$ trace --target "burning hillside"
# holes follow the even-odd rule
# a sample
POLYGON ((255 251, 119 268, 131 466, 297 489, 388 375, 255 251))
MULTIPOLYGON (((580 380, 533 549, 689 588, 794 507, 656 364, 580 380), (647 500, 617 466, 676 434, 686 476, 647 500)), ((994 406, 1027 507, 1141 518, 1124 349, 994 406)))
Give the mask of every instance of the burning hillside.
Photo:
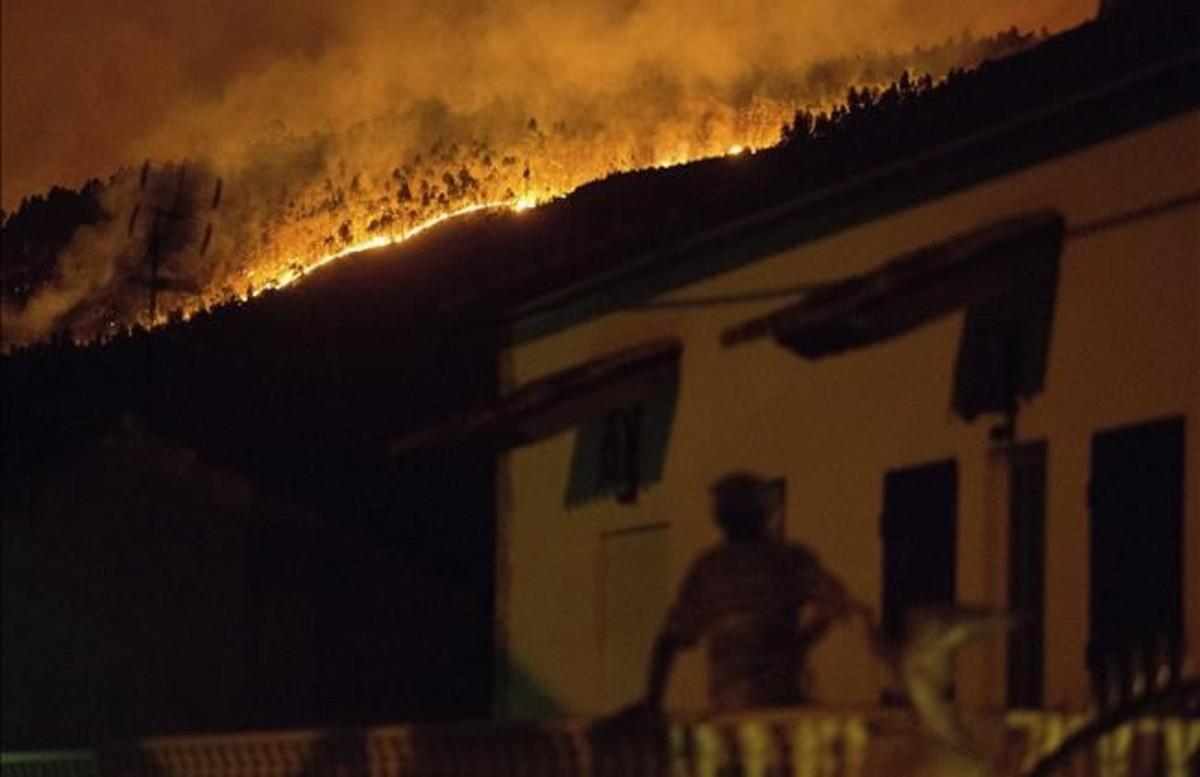
POLYGON ((368 118, 298 131, 278 120, 255 132, 249 141, 194 151, 188 163, 151 161, 123 169, 92 189, 102 216, 80 227, 30 287, 18 288, 8 281, 32 259, 27 234, 20 239, 11 228, 19 212, 5 226, 4 347, 18 346, 64 330, 84 341, 177 317, 290 284, 304 274, 336 258, 405 239, 448 218, 489 209, 522 209, 565 195, 585 183, 620 172, 666 166, 774 145, 798 109, 825 109, 844 97, 850 87, 886 83, 904 73, 943 74, 1027 47, 1036 37, 1014 31, 986 38, 956 37, 936 46, 889 53, 827 58, 786 67, 741 68, 734 78, 683 80, 671 70, 647 64, 632 70, 632 82, 556 100, 532 116, 529 102, 498 97, 461 109, 440 98, 421 99, 368 118))

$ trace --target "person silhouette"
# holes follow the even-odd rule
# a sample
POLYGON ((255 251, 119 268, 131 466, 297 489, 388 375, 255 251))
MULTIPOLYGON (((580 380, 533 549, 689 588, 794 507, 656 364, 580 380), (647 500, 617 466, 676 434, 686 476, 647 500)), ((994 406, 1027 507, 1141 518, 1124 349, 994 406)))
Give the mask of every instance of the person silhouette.
POLYGON ((670 670, 678 651, 694 647, 702 637, 707 638, 709 675, 709 706, 716 713, 750 708, 806 704, 809 699, 807 653, 835 620, 869 610, 849 597, 841 583, 821 565, 815 554, 804 545, 776 540, 767 529, 770 516, 769 482, 750 472, 735 472, 718 480, 712 488, 716 521, 726 541, 703 554, 692 564, 652 651, 645 697, 630 709, 659 714, 670 670))

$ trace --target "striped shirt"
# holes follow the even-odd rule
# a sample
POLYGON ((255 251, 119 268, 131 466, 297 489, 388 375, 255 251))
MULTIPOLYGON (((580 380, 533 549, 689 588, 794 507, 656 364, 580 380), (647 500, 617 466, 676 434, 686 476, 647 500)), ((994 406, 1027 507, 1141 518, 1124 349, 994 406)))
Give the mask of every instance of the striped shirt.
POLYGON ((840 584, 823 569, 814 554, 802 545, 781 543, 765 540, 724 544, 700 557, 690 569, 668 618, 666 632, 686 648, 695 645, 703 635, 708 637, 709 697, 713 711, 727 711, 756 707, 798 704, 806 701, 805 659, 814 637, 803 626, 803 618, 811 608, 832 615, 844 608, 845 594, 840 584))

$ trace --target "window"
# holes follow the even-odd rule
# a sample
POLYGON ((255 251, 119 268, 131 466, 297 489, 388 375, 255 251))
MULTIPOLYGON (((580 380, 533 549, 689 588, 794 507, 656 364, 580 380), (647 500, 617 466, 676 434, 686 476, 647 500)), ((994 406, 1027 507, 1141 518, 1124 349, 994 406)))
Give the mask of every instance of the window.
POLYGON ((1183 493, 1184 421, 1179 417, 1101 432, 1092 438, 1090 497, 1090 634, 1087 654, 1097 698, 1102 702, 1111 700, 1110 690, 1117 687, 1123 695, 1131 691, 1136 663, 1149 657, 1155 669, 1163 658, 1177 678, 1183 638, 1182 619, 1183 542, 1182 521, 1183 493))
POLYGON ((642 409, 640 405, 609 412, 602 421, 600 461, 598 469, 597 490, 601 492, 611 492, 619 502, 632 503, 636 501, 637 491, 641 483, 639 441, 642 436, 641 429, 642 409))
POLYGON ((1008 605, 1023 617, 1009 633, 1006 672, 1006 702, 1009 707, 1039 708, 1043 703, 1045 501, 1046 497, 1046 443, 1034 442, 1007 449, 1008 470, 1008 605))
MULTIPOLYGON (((952 603, 955 598, 957 497, 957 464, 951 459, 886 473, 884 485, 884 507, 881 525, 883 556, 882 628, 887 639, 897 640, 903 637, 906 613, 915 606, 952 603)), ((885 704, 899 701, 885 693, 885 704)))
POLYGON ((675 389, 671 386, 662 388, 640 402, 587 419, 578 427, 572 461, 566 499, 567 506, 576 506, 593 500, 610 496, 625 504, 635 503, 641 489, 661 479, 665 463, 667 444, 675 410, 675 389))

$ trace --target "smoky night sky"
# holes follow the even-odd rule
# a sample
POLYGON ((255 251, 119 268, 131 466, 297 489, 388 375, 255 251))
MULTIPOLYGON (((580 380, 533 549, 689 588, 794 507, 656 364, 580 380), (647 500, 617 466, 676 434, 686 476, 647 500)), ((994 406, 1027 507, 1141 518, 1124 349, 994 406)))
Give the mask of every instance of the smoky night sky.
POLYGON ((967 30, 982 34, 1006 27, 1059 29, 1094 14, 1096 0, 956 0, 950 3, 915 0, 623 0, 562 3, 555 0, 442 0, 438 2, 357 0, 321 3, 286 0, 171 0, 165 3, 124 0, 4 0, 2 49, 2 205, 10 211, 22 197, 61 184, 72 186, 148 157, 201 157, 229 164, 260 136, 272 132, 333 131, 424 100, 439 99, 459 110, 473 110, 496 101, 519 105, 530 113, 601 112, 641 83, 646 100, 685 99, 687 91, 794 67, 819 57, 932 42, 967 30), (668 84, 667 96, 654 92, 668 84))

